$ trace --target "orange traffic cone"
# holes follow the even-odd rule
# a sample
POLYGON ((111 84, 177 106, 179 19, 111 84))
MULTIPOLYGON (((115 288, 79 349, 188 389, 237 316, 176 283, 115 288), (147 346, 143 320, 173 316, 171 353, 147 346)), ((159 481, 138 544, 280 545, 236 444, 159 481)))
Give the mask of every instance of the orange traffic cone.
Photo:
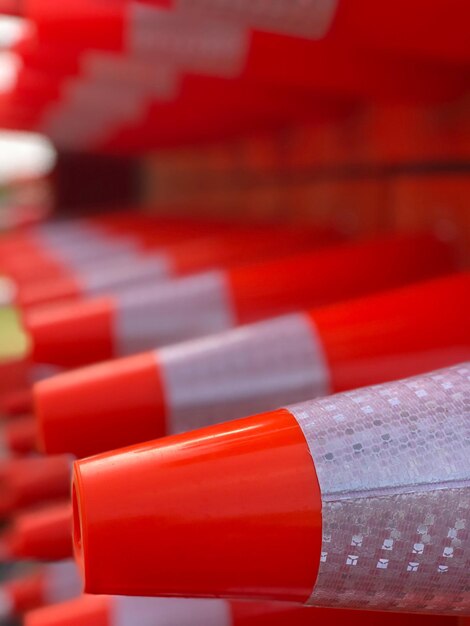
POLYGON ((51 504, 34 511, 23 513, 16 516, 2 536, 0 546, 0 556, 5 560, 29 559, 44 560, 59 560, 69 558, 73 555, 71 535, 71 520, 72 510, 69 501, 57 504, 51 504))
POLYGON ((470 615, 470 595, 468 590, 470 457, 468 447, 470 368, 468 363, 413 378, 352 391, 236 421, 75 462, 73 491, 75 552, 85 577, 86 592, 130 595, 169 595, 284 600, 320 606, 470 615))
POLYGON ((412 375, 470 359, 470 326, 466 323, 470 316, 470 274, 462 274, 439 279, 306 312, 273 319, 205 338, 183 343, 156 351, 99 364, 60 375, 34 386, 35 407, 41 446, 47 453, 68 452, 81 457, 178 432, 182 432, 318 396, 412 375))
POLYGON ((331 248, 327 250, 268 261, 228 270, 203 273, 175 281, 128 290, 119 297, 33 309, 25 314, 25 325, 30 335, 32 357, 35 362, 72 367, 133 353, 191 338, 206 335, 242 324, 310 306, 319 305, 400 285, 451 271, 456 267, 452 247, 427 235, 386 238, 331 248))

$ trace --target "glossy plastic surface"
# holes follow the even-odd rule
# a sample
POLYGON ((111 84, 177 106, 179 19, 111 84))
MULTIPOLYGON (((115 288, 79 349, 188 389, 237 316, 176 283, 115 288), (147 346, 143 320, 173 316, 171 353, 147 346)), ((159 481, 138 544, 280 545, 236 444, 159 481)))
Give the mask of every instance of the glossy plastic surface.
POLYGON ((170 438, 75 462, 73 487, 75 552, 84 572, 86 592, 127 595, 158 595, 214 596, 306 601, 316 579, 321 538, 321 501, 316 473, 304 438, 296 422, 287 411, 282 410, 170 438))
POLYGON ((164 436, 166 431, 163 390, 157 363, 153 352, 108 362, 69 372, 36 384, 34 388, 35 411, 38 422, 40 447, 48 453, 69 452, 80 458, 103 451, 164 436))
POLYGON ((358 300, 342 303, 311 312, 311 318, 320 336, 328 363, 333 391, 337 392, 396 379, 470 360, 470 272, 442 278, 358 300))
POLYGON ((72 367, 112 358, 113 354, 112 322, 113 318, 113 300, 105 298, 84 301, 40 307, 25 313, 24 320, 25 327, 30 336, 32 353, 31 358, 38 363, 56 364, 66 367, 72 367))
POLYGON ((456 268, 456 260, 451 246, 439 241, 429 234, 405 237, 390 237, 330 248, 326 250, 230 271, 228 275, 239 322, 244 323, 305 307, 325 305, 343 299, 360 296, 383 289, 395 287, 451 271, 456 268))
POLYGON ((51 279, 39 280, 31 284, 23 286, 19 291, 17 301, 19 306, 23 309, 27 309, 31 307, 68 300, 78 299, 83 295, 79 282, 71 272, 68 276, 64 273, 62 277, 55 277, 51 279))

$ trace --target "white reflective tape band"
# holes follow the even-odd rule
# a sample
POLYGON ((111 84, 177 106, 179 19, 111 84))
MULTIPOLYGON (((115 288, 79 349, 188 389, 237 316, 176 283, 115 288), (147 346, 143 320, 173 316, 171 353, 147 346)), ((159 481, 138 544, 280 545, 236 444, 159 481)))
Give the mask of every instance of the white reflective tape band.
POLYGON ((464 364, 418 377, 341 394, 309 403, 289 407, 303 431, 311 452, 320 484, 323 503, 323 536, 321 560, 318 578, 309 601, 313 605, 417 612, 470 614, 469 562, 470 556, 470 364, 464 364))
POLYGON ((116 298, 115 325, 114 333, 116 344, 116 355, 126 355, 173 343, 207 335, 236 326, 236 320, 231 301, 230 288, 223 272, 207 272, 180 279, 168 281, 135 289, 130 289, 116 298))
POLYGON ((117 83, 106 83, 98 79, 85 81, 76 79, 67 81, 63 87, 63 102, 74 107, 87 109, 92 117, 96 116, 97 119, 102 119, 107 111, 110 115, 114 112, 121 115, 133 115, 140 107, 143 90, 141 86, 137 85, 130 86, 117 83))
POLYGON ((82 81, 94 83, 98 81, 125 84, 126 89, 136 87, 155 97, 168 100, 176 96, 179 79, 178 74, 174 67, 168 64, 157 63, 154 59, 150 62, 143 62, 128 55, 121 55, 96 51, 89 51, 82 55, 81 63, 82 69, 82 81))
POLYGON ((223 600, 151 598, 112 597, 113 615, 110 621, 110 626, 231 626, 232 621, 229 603, 223 600))
POLYGON ((12 616, 14 612, 14 602, 12 596, 4 589, 0 589, 0 620, 6 619, 12 616))
POLYGON ((121 289, 148 281, 157 281, 168 279, 172 275, 171 258, 163 253, 143 257, 116 259, 104 263, 100 266, 83 269, 79 273, 79 281, 86 294, 93 295, 108 293, 115 293, 115 289, 121 289))
POLYGON ((70 265, 78 267, 82 264, 90 263, 96 259, 126 254, 130 256, 137 254, 139 250, 138 242, 135 237, 129 236, 119 236, 95 235, 91 236, 78 230, 77 236, 72 239, 59 242, 46 243, 52 254, 62 262, 70 265))
POLYGON ((312 322, 304 314, 294 314, 242 327, 204 338, 158 350, 156 356, 164 383, 169 425, 172 432, 183 432, 204 426, 278 408, 284 404, 305 400, 329 393, 329 375, 322 347, 312 322))
POLYGON ((82 592, 83 585, 75 561, 68 560, 44 565, 44 598, 46 603, 56 603, 68 600, 78 595, 82 592))
POLYGON ((330 29, 338 7, 338 0, 177 0, 178 7, 187 11, 204 10, 209 14, 231 19, 243 24, 246 28, 306 38, 315 40, 324 37, 330 29))
POLYGON ((160 62, 171 63, 184 70, 226 77, 234 77, 240 74, 246 61, 250 40, 250 36, 246 28, 237 22, 195 12, 178 9, 169 10, 133 2, 129 6, 129 49, 132 55, 142 59, 159 59, 160 62))
POLYGON ((101 233, 93 227, 80 223, 74 223, 54 224, 50 224, 51 228, 38 227, 33 231, 32 235, 39 245, 54 246, 66 245, 86 237, 86 241, 93 241, 106 238, 105 233, 101 233))
POLYGON ((64 146, 77 147, 90 147, 95 143, 102 141, 119 127, 129 122, 143 118, 147 108, 148 100, 145 89, 139 86, 124 87, 120 84, 74 80, 67 82, 64 86, 64 97, 62 102, 50 107, 43 121, 43 131, 64 146))

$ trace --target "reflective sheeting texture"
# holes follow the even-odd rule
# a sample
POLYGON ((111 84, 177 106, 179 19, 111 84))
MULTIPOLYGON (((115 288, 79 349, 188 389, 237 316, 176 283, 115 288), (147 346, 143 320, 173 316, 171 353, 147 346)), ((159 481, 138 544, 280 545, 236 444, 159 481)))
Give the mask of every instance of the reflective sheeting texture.
POLYGON ((319 39, 326 35, 331 25, 337 10, 338 0, 182 0, 178 0, 178 6, 187 10, 201 10, 205 9, 211 13, 231 19, 243 24, 246 28, 314 39, 319 39))
POLYGON ((230 626, 231 622, 229 604, 221 600, 202 600, 162 598, 141 598, 113 597, 114 618, 109 621, 115 626, 230 626))
POLYGON ((418 377, 346 393, 289 408, 298 421, 307 439, 319 478, 323 502, 323 542, 319 575, 308 604, 358 608, 470 614, 470 365, 465 364, 418 377))
POLYGON ((228 329, 237 323, 233 312, 229 289, 223 272, 207 272, 181 279, 163 282, 159 284, 129 290, 115 299, 115 327, 116 355, 127 355, 150 349, 156 346, 162 346, 228 329))
POLYGON ((56 603, 64 601, 79 595, 82 590, 82 582, 75 562, 70 560, 48 564, 44 566, 44 598, 47 603, 56 603))
POLYGON ((286 316, 239 328, 224 333, 160 350, 156 354, 165 386, 169 426, 172 432, 183 432, 207 425, 277 408, 287 403, 300 401, 327 394, 329 390, 329 375, 323 352, 312 322, 305 316, 300 314, 286 316))

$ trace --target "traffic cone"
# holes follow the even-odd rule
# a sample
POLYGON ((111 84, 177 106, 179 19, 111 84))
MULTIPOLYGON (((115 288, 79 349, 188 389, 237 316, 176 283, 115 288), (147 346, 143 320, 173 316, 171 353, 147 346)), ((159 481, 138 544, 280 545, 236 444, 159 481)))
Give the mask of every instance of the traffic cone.
MULTIPOLYGON (((112 6, 102 1, 76 0, 65 16, 58 0, 29 0, 23 3, 5 0, 5 12, 11 13, 15 10, 34 22, 42 39, 64 45, 122 52, 136 58, 159 58, 194 73, 317 89, 347 91, 363 95, 401 93, 413 87, 411 79, 419 76, 419 67, 425 75, 429 64, 419 62, 444 58, 461 63, 469 60, 464 29, 460 23, 468 16, 467 5, 461 0, 453 0, 451 9, 440 0, 431 7, 420 0, 408 15, 410 24, 401 18, 409 7, 401 0, 396 6, 388 4, 378 7, 370 0, 358 0, 350 5, 344 0, 340 3, 326 2, 320 6, 296 6, 286 3, 276 9, 260 11, 245 3, 234 8, 203 2, 199 4, 153 1, 136 6, 128 0, 115 1, 112 6), (379 73, 378 68, 386 65, 390 83, 379 73), (442 23, 455 35, 443 37, 442 23), (325 69, 315 63, 323 58, 325 69), (379 27, 384 35, 379 39, 376 31, 379 27), (327 70, 337 70, 332 76, 328 76, 327 70), (165 37, 166 32, 172 32, 172 38, 165 37), (413 64, 406 58, 407 54, 413 58, 413 64), (400 80, 399 67, 404 75, 400 80), (188 43, 184 48, 184 34, 188 43), (206 32, 206 42, 201 38, 206 32)), ((441 63, 435 63, 436 79, 443 73, 441 63)), ((428 80, 430 91, 436 83, 428 80)))
POLYGON ((468 589, 470 456, 468 450, 470 363, 466 363, 420 376, 348 392, 240 420, 75 462, 73 492, 75 553, 85 578, 85 592, 125 595, 208 597, 289 601, 327 607, 470 615, 470 598, 468 589))
POLYGON ((458 626, 465 621, 455 617, 411 615, 405 614, 306 608, 284 603, 230 602, 224 600, 141 598, 84 595, 76 599, 57 605, 36 610, 27 614, 25 618, 25 626, 136 626, 161 626, 172 623, 181 626, 311 626, 317 624, 363 626, 374 626, 378 623, 391 626, 458 626))
POLYGON ((0 517, 8 516, 41 503, 66 498, 70 491, 71 459, 69 455, 48 456, 50 457, 38 456, 10 460, 0 463, 0 517))
POLYGON ((72 510, 69 502, 51 504, 40 509, 20 514, 15 517, 1 538, 0 556, 7 561, 22 559, 49 560, 60 560, 72 557, 71 524, 71 518, 72 510))
POLYGON ((63 300, 79 299, 98 296, 102 294, 119 296, 125 289, 140 284, 155 284, 198 271, 283 256, 296 251, 318 248, 340 240, 340 236, 332 231, 311 231, 307 229, 267 227, 261 231, 256 228, 243 229, 234 227, 233 232, 216 235, 201 237, 195 240, 163 244, 147 243, 147 250, 144 244, 140 254, 109 257, 99 264, 95 261, 58 277, 30 282, 17 289, 16 304, 22 309, 63 300))
POLYGON ((108 450, 276 408, 283 405, 416 374, 470 359, 470 326, 466 323, 470 316, 470 273, 462 273, 298 314, 292 314, 146 353, 75 370, 38 383, 34 388, 34 402, 41 448, 48 453, 69 452, 80 458, 108 450))
POLYGON ((143 264, 148 274, 163 278, 172 276, 171 258, 167 258, 165 247, 197 239, 205 240, 212 235, 220 234, 227 229, 223 225, 196 224, 192 221, 176 223, 154 220, 141 220, 137 215, 135 222, 126 224, 126 231, 113 232, 112 224, 107 228, 97 225, 77 224, 72 230, 64 232, 60 230, 51 237, 49 231, 37 233, 16 245, 14 249, 2 255, 1 265, 3 273, 12 278, 16 285, 16 299, 23 304, 34 304, 34 293, 28 297, 28 289, 40 288, 36 283, 47 281, 43 294, 36 294, 37 302, 46 301, 50 290, 49 299, 61 297, 77 297, 81 290, 92 289, 93 277, 108 268, 108 273, 112 263, 126 264, 129 275, 139 278, 138 267, 145 277, 143 264))
POLYGON ((202 273, 164 284, 150 285, 128 290, 119 297, 98 299, 52 307, 39 307, 25 313, 24 322, 31 344, 31 357, 34 362, 73 367, 150 349, 228 329, 235 326, 311 306, 319 305, 392 287, 448 272, 456 267, 452 246, 425 235, 391 237, 340 246, 226 270, 202 273))
POLYGON ((38 438, 37 433, 37 426, 36 421, 32 415, 28 415, 9 422, 5 422, 2 426, 0 432, 0 459, 10 458, 13 456, 30 454, 37 451, 36 444, 38 438))
POLYGON ((12 619, 41 606, 64 602, 79 595, 81 591, 81 583, 78 571, 73 561, 65 561, 56 563, 46 564, 34 568, 32 572, 20 577, 9 580, 0 585, 0 618, 12 619))

